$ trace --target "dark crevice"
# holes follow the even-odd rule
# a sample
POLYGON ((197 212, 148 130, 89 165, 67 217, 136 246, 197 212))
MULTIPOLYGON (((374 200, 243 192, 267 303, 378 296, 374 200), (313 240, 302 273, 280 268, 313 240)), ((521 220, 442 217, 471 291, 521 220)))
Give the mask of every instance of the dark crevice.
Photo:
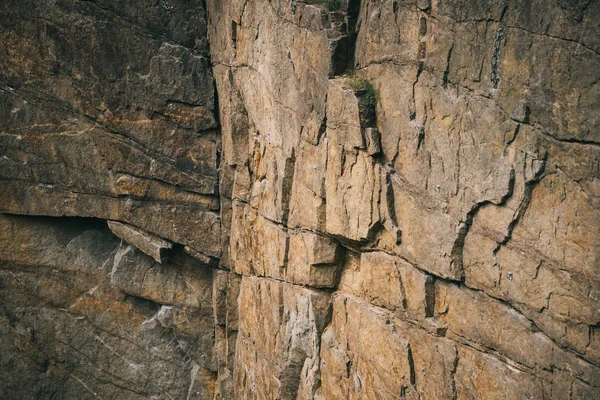
POLYGON ((356 45, 358 33, 359 15, 361 4, 361 0, 348 0, 348 7, 346 11, 341 10, 329 11, 329 22, 330 24, 329 33, 331 37, 330 42, 332 57, 332 61, 330 77, 339 76, 348 71, 354 70, 355 64, 355 59, 356 45))
POLYGON ((452 52, 454 48, 454 42, 453 42, 450 47, 448 53, 446 61, 446 66, 445 70, 443 74, 443 79, 442 86, 445 90, 446 89, 448 85, 448 78, 450 71, 450 67, 452 52))

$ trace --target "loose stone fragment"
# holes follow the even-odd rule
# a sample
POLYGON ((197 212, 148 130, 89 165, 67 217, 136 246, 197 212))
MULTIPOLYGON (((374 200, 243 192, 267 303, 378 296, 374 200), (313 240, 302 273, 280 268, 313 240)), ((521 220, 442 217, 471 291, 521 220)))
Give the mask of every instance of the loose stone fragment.
POLYGON ((172 243, 142 230, 134 226, 115 221, 107 221, 109 227, 115 235, 136 247, 156 260, 157 262, 162 263, 166 255, 168 250, 172 248, 172 243))

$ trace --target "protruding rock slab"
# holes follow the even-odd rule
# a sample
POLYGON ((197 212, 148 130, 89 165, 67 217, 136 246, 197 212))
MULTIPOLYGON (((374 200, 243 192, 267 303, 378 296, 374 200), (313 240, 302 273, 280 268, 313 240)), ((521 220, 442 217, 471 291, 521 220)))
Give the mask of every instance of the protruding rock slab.
POLYGON ((286 279, 293 283, 319 288, 336 288, 341 270, 341 256, 342 250, 338 243, 327 237, 310 232, 299 232, 290 234, 288 259, 286 279))
POLYGON ((183 244, 212 257, 219 257, 221 250, 220 236, 221 226, 219 214, 202 207, 184 204, 173 205, 163 201, 132 200, 131 198, 94 196, 49 188, 38 185, 32 186, 27 183, 16 181, 12 182, 3 182, 0 186, 0 211, 13 214, 90 217, 127 222, 153 234, 158 235, 174 242, 183 244))
POLYGON ((160 263, 162 263, 168 250, 172 248, 172 243, 142 230, 134 226, 115 221, 107 221, 109 227, 114 234, 128 243, 134 246, 160 263))
POLYGON ((325 186, 326 202, 326 229, 327 233, 357 241, 365 241, 372 238, 373 230, 381 219, 379 206, 382 187, 382 170, 366 152, 362 134, 358 100, 354 91, 344 79, 335 79, 330 81, 327 102, 327 169, 325 186))

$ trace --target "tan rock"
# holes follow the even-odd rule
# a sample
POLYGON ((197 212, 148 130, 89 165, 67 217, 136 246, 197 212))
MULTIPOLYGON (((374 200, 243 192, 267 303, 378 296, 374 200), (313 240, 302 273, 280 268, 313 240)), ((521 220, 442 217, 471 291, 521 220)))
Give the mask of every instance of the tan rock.
POLYGON ((361 254, 360 276, 359 287, 362 294, 367 300, 375 305, 392 310, 398 307, 404 309, 405 296, 398 266, 394 257, 388 255, 384 253, 371 252, 361 254))
POLYGON ((325 183, 327 172, 327 159, 328 155, 327 144, 327 138, 323 138, 320 144, 315 146, 303 140, 300 143, 296 158, 294 176, 294 180, 290 197, 290 213, 288 223, 289 227, 301 227, 317 231, 325 231, 326 226, 326 188, 325 183))
MULTIPOLYGON (((464 340, 472 347, 484 349, 494 349, 501 355, 529 368, 539 368, 548 369, 554 366, 561 369, 568 367, 572 375, 581 377, 587 384, 597 385, 595 375, 599 373, 598 367, 571 352, 564 350, 556 344, 527 318, 508 306, 479 292, 462 289, 455 285, 436 281, 436 306, 435 310, 437 318, 447 326, 447 332, 446 336, 460 342, 464 340)), ((576 341, 589 341, 580 337, 576 341)), ((586 327, 583 331, 589 335, 589 331, 586 327)), ((578 331, 576 326, 574 332, 578 331)))
POLYGON ((496 399, 528 399, 549 396, 549 391, 543 380, 530 373, 525 372, 506 364, 491 356, 474 350, 465 346, 460 346, 458 353, 455 373, 456 391, 456 398, 461 399, 477 398, 496 399))
POLYGON ((487 398, 600 399, 600 275, 599 74, 598 1, 441 1, 207 0, 167 0, 141 6, 142 1, 52 2, 0 1, 0 81, 0 212, 33 216, 0 218, 0 398, 59 398, 320 399, 483 399, 487 398), (160 255, 165 246, 153 236, 173 244, 169 261, 160 255), (120 242, 105 225, 110 222, 128 242, 120 242))
POLYGON ((380 154, 381 150, 380 137, 377 128, 370 127, 365 129, 365 134, 367 150, 370 156, 375 156, 380 154))
POLYGON ((235 171, 233 184, 232 195, 232 199, 241 200, 239 201, 248 202, 249 200, 251 181, 249 173, 247 166, 243 165, 241 166, 237 166, 235 171))
MULTIPOLYGON (((597 279, 586 269, 584 260, 595 257, 581 253, 576 257, 584 263, 567 267, 561 259, 550 255, 556 248, 552 241, 523 229, 523 218, 531 213, 537 213, 535 226, 554 217, 548 214, 540 215, 538 201, 552 201, 554 194, 538 192, 538 188, 546 187, 548 178, 543 178, 539 183, 535 180, 540 171, 539 160, 525 153, 522 169, 516 176, 515 187, 516 194, 508 201, 506 207, 491 205, 483 207, 474 220, 471 230, 465 241, 464 252, 464 262, 467 285, 483 290, 492 295, 507 300, 537 324, 540 329, 560 344, 584 354, 588 345, 589 327, 595 325, 600 319, 597 297, 589 295, 597 285, 597 279), (534 196, 544 196, 542 200, 534 196)), ((558 221, 566 220, 568 224, 576 226, 586 222, 572 219, 573 215, 558 208, 555 217, 558 221)), ((561 249, 574 248, 569 241, 588 240, 579 238, 576 229, 569 232, 561 249)), ((551 180, 559 184, 569 184, 559 174, 551 180)), ((582 208, 591 211, 590 204, 572 200, 582 208)), ((568 195, 577 196, 581 190, 571 190, 568 195)))
MULTIPOLYGON (((334 301, 334 310, 331 324, 324 334, 321 353, 322 361, 322 395, 326 398, 348 398, 346 399, 393 397, 403 393, 410 395, 411 369, 409 360, 410 346, 404 337, 396 332, 386 313, 373 307, 365 307, 359 302, 348 296, 335 296, 334 301)), ((415 392, 410 398, 416 398, 415 392)))
POLYGON ((597 223, 600 213, 587 199, 588 195, 579 188, 577 184, 561 173, 557 173, 541 180, 540 184, 533 189, 531 201, 520 222, 515 228, 513 235, 516 240, 532 247, 550 261, 562 266, 570 272, 584 276, 588 279, 597 279, 599 265, 597 261, 600 254, 600 249, 597 245, 600 239, 600 228, 597 223))
POLYGON ((412 320, 422 320, 433 315, 433 309, 435 302, 435 295, 434 278, 420 271, 409 263, 396 256, 381 252, 366 252, 359 255, 349 253, 346 258, 344 269, 340 280, 339 291, 346 293, 350 293, 372 304, 392 311, 396 311, 395 315, 412 320))
POLYGON ((267 219, 254 210, 248 205, 234 200, 233 205, 233 213, 231 247, 231 256, 233 264, 233 271, 242 275, 253 275, 271 277, 284 280, 289 238, 286 228, 267 219))
POLYGON ((366 303, 351 295, 339 295, 334 297, 334 309, 331 325, 323 332, 321 350, 322 363, 321 374, 322 384, 318 394, 326 398, 394 398, 399 395, 409 398, 424 398, 433 399, 451 397, 453 392, 453 371, 457 356, 455 346, 450 340, 432 336, 425 331, 399 320, 393 318, 389 312, 366 303))
POLYGON ((531 322, 521 314, 498 301, 477 292, 459 289, 456 285, 436 281, 436 300, 435 313, 438 318, 446 324, 449 336, 453 334, 455 339, 464 338, 475 343, 480 343, 483 347, 493 348, 512 359, 531 368, 538 366, 547 369, 552 363, 552 352, 554 345, 548 337, 540 332, 535 332, 531 322))
POLYGON ((286 223, 289 213, 289 201, 294 171, 294 166, 293 159, 286 157, 280 149, 268 145, 264 147, 259 146, 254 149, 254 158, 251 168, 256 179, 252 183, 249 204, 264 216, 269 219, 280 223, 286 223))
POLYGON ((305 285, 317 288, 336 288, 341 270, 342 252, 340 246, 330 238, 312 233, 308 232, 298 232, 290 234, 288 259, 285 277, 286 280, 295 284, 305 285))
POLYGON ((110 275, 110 283, 127 293, 163 304, 169 305, 193 307, 212 307, 212 303, 208 305, 212 297, 212 272, 207 266, 181 251, 174 252, 168 263, 160 264, 131 245, 121 245, 115 255, 110 275))
POLYGON ((320 336, 325 326, 330 308, 330 300, 328 294, 265 278, 243 277, 240 292, 239 329, 236 353, 235 385, 237 398, 251 397, 256 398, 311 398, 318 384, 320 364, 319 359, 320 336))

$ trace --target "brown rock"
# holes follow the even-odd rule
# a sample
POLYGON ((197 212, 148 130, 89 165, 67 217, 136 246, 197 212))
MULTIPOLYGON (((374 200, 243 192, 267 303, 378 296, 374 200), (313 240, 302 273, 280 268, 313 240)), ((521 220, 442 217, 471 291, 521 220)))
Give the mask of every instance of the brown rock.
POLYGON ((254 275, 271 277, 284 280, 289 238, 286 229, 262 216, 248 205, 235 201, 233 201, 233 214, 232 231, 234 235, 231 240, 231 256, 233 264, 233 271, 242 275, 254 275))
POLYGON ((365 129, 366 144, 368 153, 370 156, 374 156, 379 155, 381 151, 381 147, 379 133, 377 128, 370 127, 365 129))
POLYGON ((127 398, 133 393, 146 393, 150 396, 186 397, 191 387, 191 399, 212 397, 214 384, 211 362, 213 335, 211 297, 211 277, 198 270, 186 277, 186 266, 181 258, 175 257, 174 264, 159 264, 128 244, 129 255, 123 253, 124 248, 103 222, 76 218, 72 219, 37 218, 14 216, 0 216, 0 298, 2 305, 0 316, 0 343, 4 356, 0 361, 1 395, 8 398, 57 395, 67 398, 118 397, 127 398), (130 294, 111 284, 111 276, 125 273, 117 270, 134 254, 139 260, 159 268, 172 268, 171 272, 145 274, 147 281, 131 270, 128 276, 128 288, 141 287, 140 296, 130 294), (189 283, 188 289, 177 288, 172 275, 177 273, 184 275, 189 283), (178 301, 187 290, 193 291, 192 301, 178 301), (152 290, 151 285, 161 286, 162 293, 152 290), (174 300, 166 304, 152 300, 174 300), (114 382, 117 386, 105 383, 114 382))

